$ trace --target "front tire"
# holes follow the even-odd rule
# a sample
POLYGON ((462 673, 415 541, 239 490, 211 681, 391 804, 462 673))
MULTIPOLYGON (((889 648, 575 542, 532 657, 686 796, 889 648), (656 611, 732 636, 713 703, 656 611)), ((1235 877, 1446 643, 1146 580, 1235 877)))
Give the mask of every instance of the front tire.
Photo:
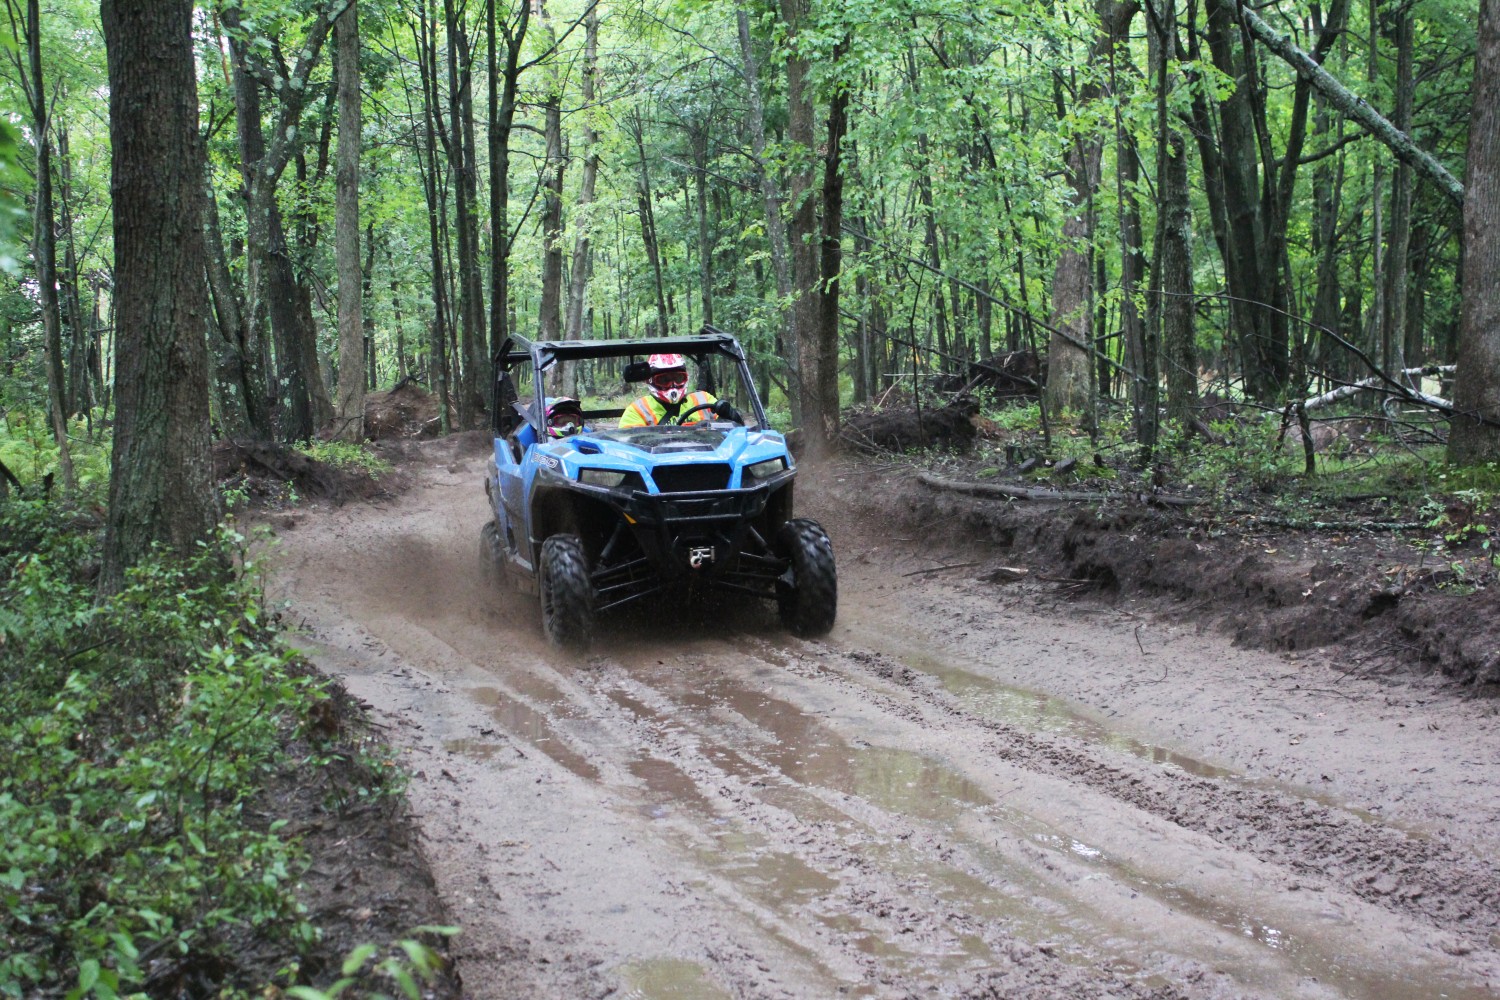
POLYGON ((813 637, 825 634, 833 627, 837 610, 837 592, 836 569, 831 541, 818 523, 808 519, 794 519, 783 524, 776 536, 777 550, 789 563, 788 578, 777 582, 777 596, 780 615, 783 625, 798 636, 813 637))
POLYGON ((553 535, 544 541, 541 552, 539 585, 544 632, 554 645, 565 648, 580 649, 586 648, 591 637, 593 624, 592 589, 587 555, 580 539, 573 535, 553 535))

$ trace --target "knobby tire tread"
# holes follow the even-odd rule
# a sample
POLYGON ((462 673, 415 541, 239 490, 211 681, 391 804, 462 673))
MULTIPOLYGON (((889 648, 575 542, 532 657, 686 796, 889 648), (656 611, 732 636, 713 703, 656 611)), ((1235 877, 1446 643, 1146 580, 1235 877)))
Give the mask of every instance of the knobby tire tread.
POLYGON ((574 535, 553 535, 543 542, 541 557, 541 593, 544 630, 552 643, 560 647, 580 649, 588 645, 592 631, 592 588, 587 556, 581 540, 574 535))
POLYGON ((782 623, 795 634, 804 637, 813 637, 826 634, 835 622, 837 610, 837 586, 836 569, 831 542, 826 533, 817 522, 807 519, 794 519, 785 523, 778 532, 779 549, 792 562, 793 586, 778 588, 778 603, 782 623))

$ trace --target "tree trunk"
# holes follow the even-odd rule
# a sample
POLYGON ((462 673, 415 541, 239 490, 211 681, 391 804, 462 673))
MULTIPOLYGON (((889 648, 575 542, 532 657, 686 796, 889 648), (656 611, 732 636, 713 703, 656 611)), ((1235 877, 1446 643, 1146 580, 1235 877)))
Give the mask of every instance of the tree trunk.
POLYGON ((457 381, 457 401, 459 425, 464 428, 476 426, 486 405, 481 374, 488 367, 483 343, 484 331, 482 284, 478 254, 478 205, 471 91, 472 76, 467 36, 461 10, 456 9, 452 0, 444 0, 449 82, 448 130, 444 143, 454 180, 455 200, 455 222, 458 258, 456 270, 461 363, 457 381))
POLYGON ((1455 464, 1476 464, 1500 460, 1500 0, 1482 0, 1477 35, 1473 111, 1470 119, 1463 216, 1462 299, 1454 403, 1460 414, 1453 422, 1448 445, 1448 459, 1455 464))
MULTIPOLYGON (((830 99, 822 195, 822 234, 819 266, 822 285, 821 312, 814 347, 815 367, 806 385, 812 392, 802 405, 806 426, 814 431, 807 440, 809 457, 816 458, 831 451, 838 438, 840 417, 839 406, 838 362, 842 248, 843 188, 842 147, 848 124, 849 90, 841 86, 830 99)), ((830 60, 837 64, 849 42, 846 37, 834 46, 830 60)))
POLYGON ((68 128, 61 122, 55 130, 57 137, 60 227, 63 243, 63 269, 58 275, 59 292, 66 307, 65 324, 68 330, 65 406, 68 415, 89 415, 95 402, 88 361, 91 333, 82 305, 77 244, 73 215, 72 171, 68 128))
MULTIPOLYGON (((816 141, 809 55, 800 50, 802 24, 811 14, 810 0, 780 0, 780 15, 787 35, 785 68, 787 113, 786 138, 791 148, 787 196, 790 214, 787 236, 791 268, 791 293, 793 297, 793 339, 799 364, 791 382, 795 393, 794 414, 805 435, 816 438, 824 432, 821 426, 814 426, 814 418, 822 415, 817 402, 808 400, 818 384, 818 336, 821 320, 821 305, 817 216, 819 207, 813 192, 816 141)), ((814 448, 822 447, 821 438, 814 448)))
MULTIPOLYGON (((1312 181, 1315 216, 1313 228, 1313 250, 1316 260, 1316 288, 1311 317, 1314 336, 1326 331, 1338 332, 1341 295, 1338 261, 1338 220, 1342 170, 1344 154, 1341 150, 1334 159, 1324 158, 1314 168, 1312 181)), ((1333 343, 1331 338, 1319 336, 1315 347, 1309 351, 1308 364, 1315 370, 1329 371, 1333 343)), ((1320 145, 1326 144, 1332 135, 1325 100, 1319 94, 1314 119, 1314 135, 1320 139, 1320 145)))
MULTIPOLYGON (((1254 54, 1244 43, 1237 19, 1237 0, 1211 0, 1207 3, 1206 34, 1214 67, 1234 82, 1234 89, 1218 103, 1219 175, 1226 230, 1223 246, 1226 283, 1231 297, 1231 319, 1238 343, 1246 392, 1257 400, 1278 398, 1287 380, 1289 357, 1286 320, 1279 308, 1283 296, 1278 263, 1269 246, 1271 225, 1262 198, 1261 166, 1264 152, 1259 140, 1265 111, 1259 102, 1254 54)), ((1200 142, 1212 142, 1211 136, 1200 136, 1200 142)))
POLYGON ((648 162, 644 148, 643 123, 638 113, 631 124, 637 148, 639 165, 637 192, 637 205, 644 247, 653 274, 657 313, 656 336, 666 336, 669 332, 669 317, 662 266, 656 232, 648 162))
POLYGON ((1138 440, 1154 448, 1159 398, 1157 336, 1146 337, 1137 302, 1145 270, 1142 242, 1143 238, 1140 211, 1135 193, 1140 173, 1139 155, 1134 139, 1126 133, 1117 106, 1115 114, 1116 194, 1119 203, 1120 259, 1119 297, 1120 303, 1120 329, 1125 367, 1139 376, 1125 375, 1129 382, 1128 396, 1134 414, 1138 440))
POLYGON ((361 321, 366 373, 365 385, 367 393, 378 389, 376 338, 372 310, 368 307, 373 301, 373 275, 375 255, 374 223, 367 218, 364 239, 365 261, 361 278, 361 291, 362 313, 361 321))
POLYGON ((488 104, 490 127, 488 131, 490 174, 489 180, 492 251, 490 330, 489 352, 493 356, 508 338, 510 329, 509 268, 511 241, 508 213, 509 196, 508 175, 511 136, 517 104, 517 91, 521 72, 520 53, 528 27, 532 6, 529 2, 516 5, 516 23, 504 22, 505 46, 505 65, 499 66, 495 0, 488 0, 487 17, 488 104))
MULTIPOLYGON (((1087 246, 1093 237, 1091 203, 1099 182, 1103 144, 1099 136, 1078 136, 1070 146, 1064 166, 1075 196, 1063 229, 1063 244, 1054 273, 1051 325, 1064 334, 1051 337, 1048 350, 1047 405, 1053 409, 1065 408, 1087 410, 1092 406, 1090 346, 1092 342, 1090 312, 1094 294, 1087 246)), ((1136 0, 1098 0, 1095 7, 1099 17, 1098 35, 1091 48, 1091 60, 1103 60, 1128 38, 1129 27, 1139 6, 1136 0)), ((1081 89, 1077 101, 1081 105, 1099 97, 1103 89, 1094 83, 1081 89)))
POLYGON ((203 332, 208 318, 203 266, 201 213, 204 169, 199 127, 191 0, 102 0, 101 9, 108 64, 117 323, 116 344, 116 410, 106 533, 99 588, 107 594, 122 587, 125 571, 159 542, 184 555, 212 532, 217 516, 209 451, 208 374, 203 332))
MULTIPOLYGON (((786 363, 792 385, 797 385, 799 365, 791 304, 792 286, 790 252, 783 212, 783 198, 776 175, 768 168, 763 101, 758 69, 750 36, 748 14, 742 6, 737 11, 738 34, 748 103, 752 159, 763 203, 767 228, 767 240, 775 285, 780 323, 776 354, 786 363)), ((798 402, 794 393, 788 401, 796 418, 798 402)))
POLYGON ((450 394, 447 357, 447 298, 443 241, 439 221, 446 193, 439 183, 439 166, 436 148, 441 116, 437 104, 437 68, 435 31, 427 14, 424 0, 414 32, 417 37, 419 73, 423 90, 422 143, 418 146, 428 212, 429 238, 432 271, 433 317, 429 328, 428 351, 428 376, 438 395, 440 429, 443 434, 449 433, 450 394))
POLYGON ((583 165, 574 218, 577 229, 572 255, 565 327, 565 336, 570 340, 585 339, 584 318, 588 283, 592 266, 590 207, 593 203, 599 163, 597 148, 599 136, 593 125, 593 105, 596 98, 598 22, 597 12, 591 8, 586 16, 584 61, 581 98, 584 110, 583 145, 583 165))
MULTIPOLYGON (((1413 171, 1408 164, 1398 161, 1392 176, 1388 235, 1384 259, 1385 267, 1380 337, 1382 362, 1389 372, 1399 372, 1406 368, 1405 347, 1408 300, 1409 258, 1412 224, 1413 171)), ((1392 124, 1405 132, 1411 125, 1413 94, 1413 17, 1408 7, 1396 12, 1395 32, 1397 73, 1392 124)))
POLYGON ((223 246, 218 210, 213 191, 210 171, 204 170, 204 230, 205 268, 217 336, 213 339, 214 375, 222 433, 231 437, 251 437, 268 441, 272 435, 260 351, 249 349, 250 337, 243 306, 229 269, 223 246))
POLYGON ((65 489, 70 494, 77 488, 67 433, 66 377, 63 365, 62 322, 58 299, 55 236, 55 214, 52 190, 48 98, 43 76, 40 31, 39 0, 28 0, 26 29, 30 76, 27 87, 31 101, 31 122, 35 152, 35 177, 37 185, 33 226, 33 251, 43 325, 49 418, 65 489))
POLYGON ((361 139, 361 86, 359 60, 360 44, 357 0, 353 0, 334 24, 338 96, 338 140, 335 191, 335 255, 338 278, 338 311, 339 345, 338 384, 335 398, 334 431, 336 439, 357 442, 364 439, 364 404, 366 373, 362 295, 365 284, 360 261, 359 190, 361 139))
POLYGON ((712 325, 714 321, 713 269, 714 239, 710 229, 709 219, 707 185, 708 159, 708 134, 706 126, 695 124, 692 129, 691 138, 694 171, 693 180, 696 198, 695 213, 699 252, 699 294, 703 316, 703 324, 712 325))
POLYGON ((246 253, 245 310, 254 343, 266 355, 268 325, 275 338, 276 392, 281 437, 285 440, 306 440, 315 429, 311 387, 318 379, 318 364, 311 331, 303 328, 297 312, 296 278, 287 249, 282 218, 275 194, 281 174, 304 141, 298 125, 309 90, 308 81, 331 25, 323 16, 314 17, 289 79, 264 68, 254 47, 247 47, 236 29, 242 28, 240 8, 231 5, 223 11, 224 24, 231 29, 232 83, 246 200, 246 253), (258 75, 280 80, 281 104, 268 142, 263 127, 258 75))
POLYGON ((538 335, 541 340, 558 340, 562 331, 563 237, 563 163, 561 109, 561 95, 554 84, 542 99, 544 125, 545 161, 543 165, 541 226, 542 234, 542 277, 538 335))

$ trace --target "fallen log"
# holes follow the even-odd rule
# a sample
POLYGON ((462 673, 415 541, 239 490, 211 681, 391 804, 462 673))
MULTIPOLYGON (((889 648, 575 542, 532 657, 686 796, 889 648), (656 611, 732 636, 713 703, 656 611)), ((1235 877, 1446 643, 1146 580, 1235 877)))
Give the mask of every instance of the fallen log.
POLYGON ((1205 502, 1200 499, 1161 494, 1141 493, 1108 493, 1100 491, 1083 491, 1025 487, 1003 484, 961 482, 923 472, 918 475, 919 481, 932 488, 984 497, 1002 497, 1008 499, 1047 502, 1100 502, 1112 500, 1131 500, 1149 505, 1172 507, 1191 507, 1205 502))
MULTIPOLYGON (((1399 390, 1391 389, 1387 378, 1382 375, 1376 375, 1306 399, 1301 404, 1304 410, 1316 409, 1364 391, 1373 391, 1410 397, 1415 400, 1442 408, 1451 408, 1451 401, 1422 393, 1416 390, 1404 387, 1399 390)), ((1407 376, 1447 374, 1455 371, 1456 366, 1433 366, 1404 369, 1400 374, 1407 376)))

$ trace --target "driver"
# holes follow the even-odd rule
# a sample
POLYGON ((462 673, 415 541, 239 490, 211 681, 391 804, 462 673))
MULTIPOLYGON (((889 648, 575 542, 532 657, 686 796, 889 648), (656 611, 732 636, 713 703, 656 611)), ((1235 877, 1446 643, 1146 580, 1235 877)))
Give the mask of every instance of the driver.
POLYGON ((687 392, 688 375, 685 358, 679 354, 653 354, 648 359, 650 374, 647 379, 650 392, 633 401, 624 411, 619 423, 621 429, 677 422, 679 415, 687 413, 684 423, 695 423, 705 420, 711 414, 722 419, 739 421, 739 413, 732 405, 703 390, 687 392), (696 407, 706 407, 690 413, 696 407))

